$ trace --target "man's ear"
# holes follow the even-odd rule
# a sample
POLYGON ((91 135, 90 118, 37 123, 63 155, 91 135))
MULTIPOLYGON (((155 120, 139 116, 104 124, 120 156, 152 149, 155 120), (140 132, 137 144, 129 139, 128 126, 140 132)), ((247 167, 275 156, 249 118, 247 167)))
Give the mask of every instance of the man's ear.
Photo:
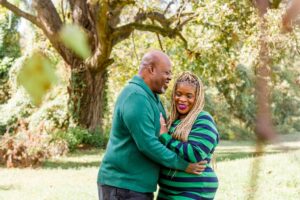
POLYGON ((152 64, 150 64, 148 68, 150 74, 154 74, 155 68, 154 70, 155 66, 152 64))

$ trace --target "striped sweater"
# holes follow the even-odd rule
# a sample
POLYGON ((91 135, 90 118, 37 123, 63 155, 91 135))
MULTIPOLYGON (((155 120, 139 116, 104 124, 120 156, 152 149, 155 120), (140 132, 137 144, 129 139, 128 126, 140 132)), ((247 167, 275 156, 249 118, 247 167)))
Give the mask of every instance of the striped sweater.
POLYGON ((158 199, 176 200, 195 199, 204 200, 209 199, 213 199, 218 187, 218 180, 216 175, 210 165, 212 155, 219 141, 219 135, 214 120, 208 112, 202 111, 194 122, 186 143, 172 138, 171 134, 175 131, 176 127, 182 120, 178 120, 174 121, 169 131, 169 134, 165 133, 160 136, 161 142, 188 162, 198 162, 206 159, 208 162, 206 169, 199 175, 189 174, 183 171, 178 171, 168 168, 162 167, 160 174, 159 184, 160 188, 158 196, 158 199))

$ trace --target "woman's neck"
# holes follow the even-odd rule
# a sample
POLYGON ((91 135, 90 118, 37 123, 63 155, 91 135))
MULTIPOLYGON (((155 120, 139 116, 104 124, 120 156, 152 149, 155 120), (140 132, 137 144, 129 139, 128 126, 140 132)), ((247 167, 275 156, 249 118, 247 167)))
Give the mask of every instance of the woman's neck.
POLYGON ((183 119, 187 116, 185 115, 178 115, 178 119, 182 120, 183 119))

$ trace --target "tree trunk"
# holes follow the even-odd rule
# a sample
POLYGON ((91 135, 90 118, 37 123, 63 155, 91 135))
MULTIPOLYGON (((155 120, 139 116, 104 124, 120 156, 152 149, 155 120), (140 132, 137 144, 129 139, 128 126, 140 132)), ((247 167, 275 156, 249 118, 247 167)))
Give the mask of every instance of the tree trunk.
POLYGON ((88 70, 90 68, 81 63, 80 69, 82 69, 81 71, 77 70, 72 70, 71 74, 70 85, 68 89, 69 93, 69 104, 73 119, 77 124, 92 131, 93 131, 98 127, 102 133, 103 129, 103 119, 106 103, 106 95, 107 70, 105 69, 99 72, 95 72, 88 70))
POLYGON ((183 12, 184 9, 178 9, 177 13, 170 17, 166 17, 168 6, 163 13, 141 9, 136 12, 136 1, 120 1, 122 0, 97 1, 69 0, 70 12, 68 12, 72 17, 73 24, 81 26, 88 35, 88 41, 92 51, 93 55, 84 61, 79 59, 77 55, 63 43, 58 36, 65 23, 60 17, 59 13, 52 1, 38 0, 32 0, 32 6, 35 14, 28 13, 6 0, 0 0, 0 5, 5 7, 17 15, 26 19, 42 30, 53 46, 71 68, 71 75, 70 86, 68 87, 69 97, 69 105, 74 121, 80 125, 91 130, 95 130, 98 127, 103 130, 103 112, 106 104, 105 87, 107 76, 106 70, 113 61, 110 57, 112 49, 115 45, 128 38, 133 31, 137 30, 153 32, 171 38, 179 37, 186 45, 186 40, 181 33, 182 27, 197 16, 190 12, 183 12), (125 24, 120 20, 122 11, 126 7, 132 5, 133 19, 125 24), (153 23, 148 23, 150 19, 153 23))
POLYGON ((260 19, 261 19, 260 26, 260 37, 259 41, 260 47, 259 59, 259 63, 256 69, 256 91, 257 107, 256 124, 255 131, 260 141, 265 141, 272 140, 276 138, 276 133, 273 126, 272 120, 272 116, 270 106, 270 92, 269 83, 271 78, 270 73, 271 75, 271 70, 270 65, 271 59, 269 53, 267 38, 267 22, 265 18, 265 14, 266 14, 269 7, 269 2, 266 0, 257 0, 257 3, 259 11, 260 19))
POLYGON ((269 64, 270 60, 269 55, 269 51, 267 45, 266 39, 266 35, 264 32, 263 28, 267 28, 262 24, 262 35, 260 39, 260 63, 256 70, 256 90, 257 106, 256 125, 255 129, 256 133, 260 140, 272 140, 275 136, 275 132, 272 125, 272 117, 270 108, 269 104, 270 96, 269 86, 270 76, 271 70, 269 64))

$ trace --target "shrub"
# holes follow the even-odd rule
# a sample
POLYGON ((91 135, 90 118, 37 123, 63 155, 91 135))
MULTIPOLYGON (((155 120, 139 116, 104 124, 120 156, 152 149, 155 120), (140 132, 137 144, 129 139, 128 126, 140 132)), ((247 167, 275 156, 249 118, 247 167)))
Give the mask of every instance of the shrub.
POLYGON ((76 128, 70 128, 66 131, 62 130, 59 130, 53 134, 52 138, 54 139, 52 140, 62 140, 66 141, 67 144, 70 151, 72 151, 80 144, 82 144, 86 137, 89 137, 89 132, 85 129, 78 127, 74 127, 76 128))
POLYGON ((14 129, 17 128, 17 122, 21 119, 23 119, 27 117, 32 113, 33 107, 30 102, 29 98, 24 89, 18 87, 16 79, 18 72, 22 66, 23 61, 25 57, 26 56, 14 60, 14 63, 9 70, 9 77, 8 75, 9 80, 8 81, 11 87, 10 88, 11 95, 10 99, 8 99, 0 105, 0 114, 1 112, 0 121, 0 135, 2 135, 6 132, 14 129))
MULTIPOLYGON (((57 97, 50 99, 50 98, 46 101, 32 113, 30 117, 28 118, 30 123, 29 122, 29 127, 32 128, 37 126, 41 121, 45 121, 45 125, 47 129, 54 133, 57 129, 61 130, 65 130, 69 126, 69 122, 70 118, 68 113, 67 104, 67 95, 63 94, 56 93, 57 97)), ((53 95, 50 92, 49 95, 53 95)), ((57 91, 53 91, 54 93, 57 91)))
POLYGON ((47 142, 48 138, 41 131, 42 127, 38 127, 38 129, 34 132, 28 131, 26 122, 20 121, 20 125, 16 131, 16 134, 11 135, 7 132, 1 139, 0 147, 1 151, 1 155, 2 163, 4 162, 7 167, 21 167, 36 166, 40 164, 43 159, 44 159, 50 156, 47 150, 47 142))
POLYGON ((107 143, 109 138, 109 134, 108 130, 107 130, 102 133, 101 134, 100 129, 96 129, 96 131, 91 134, 90 137, 87 138, 87 140, 83 141, 87 144, 97 147, 104 148, 102 149, 106 148, 107 143))
POLYGON ((32 130, 28 130, 28 124, 24 120, 20 120, 18 124, 19 126, 15 129, 13 135, 7 132, 1 137, 0 144, 0 163, 4 164, 8 167, 35 167, 40 165, 45 159, 55 155, 61 155, 67 152, 68 149, 63 141, 55 140, 51 140, 51 137, 46 133, 43 122, 36 129, 32 130))
POLYGON ((30 115, 32 111, 32 106, 26 97, 26 95, 22 89, 18 90, 17 91, 17 92, 13 94, 12 98, 8 100, 6 104, 4 104, 0 105, 0 111, 1 115, 0 120, 0 135, 2 135, 7 131, 11 132, 12 131, 18 126, 17 123, 20 119, 23 119, 30 115))
POLYGON ((300 132, 300 119, 296 120, 295 121, 293 127, 296 131, 300 132))
POLYGON ((88 146, 98 147, 105 148, 108 140, 108 134, 103 134, 98 130, 94 131, 96 132, 91 132, 86 129, 76 126, 78 127, 72 127, 70 128, 66 131, 60 130, 56 132, 52 135, 53 140, 63 140, 67 142, 69 150, 72 151, 81 146, 87 145, 88 146))

